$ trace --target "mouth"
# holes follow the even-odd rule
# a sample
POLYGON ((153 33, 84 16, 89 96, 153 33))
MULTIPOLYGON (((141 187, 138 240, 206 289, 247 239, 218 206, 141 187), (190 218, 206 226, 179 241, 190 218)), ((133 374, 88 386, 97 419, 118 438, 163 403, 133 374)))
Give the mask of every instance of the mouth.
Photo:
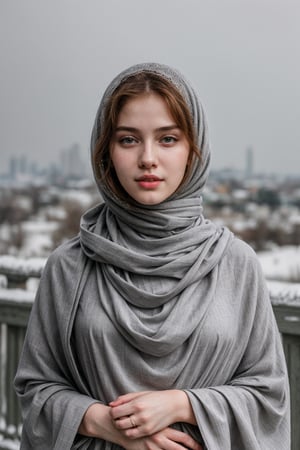
POLYGON ((139 184, 139 186, 145 189, 154 189, 158 187, 163 180, 157 176, 156 175, 152 175, 148 174, 146 175, 144 175, 136 179, 137 183, 139 184))
POLYGON ((155 175, 149 174, 145 175, 144 175, 138 178, 137 179, 138 183, 140 181, 147 181, 151 182, 158 181, 162 181, 162 179, 155 175))

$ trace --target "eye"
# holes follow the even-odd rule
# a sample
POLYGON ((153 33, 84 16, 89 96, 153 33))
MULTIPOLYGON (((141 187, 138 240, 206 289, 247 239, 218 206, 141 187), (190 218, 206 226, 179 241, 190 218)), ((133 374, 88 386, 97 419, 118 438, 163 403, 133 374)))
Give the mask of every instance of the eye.
POLYGON ((118 140, 121 145, 131 145, 137 142, 137 141, 134 137, 130 136, 126 136, 119 138, 119 140, 118 140))
POLYGON ((179 140, 176 137, 172 136, 164 136, 161 140, 162 143, 165 144, 169 145, 170 144, 176 143, 179 140))

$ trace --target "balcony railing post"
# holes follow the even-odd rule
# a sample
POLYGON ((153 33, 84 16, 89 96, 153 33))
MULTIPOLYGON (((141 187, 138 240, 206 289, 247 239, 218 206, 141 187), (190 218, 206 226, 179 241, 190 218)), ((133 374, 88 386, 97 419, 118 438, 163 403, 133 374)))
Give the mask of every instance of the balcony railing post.
POLYGON ((17 326, 7 326, 7 350, 6 373, 6 378, 5 382, 6 386, 7 404, 7 421, 8 437, 13 438, 18 438, 19 436, 21 420, 20 409, 18 401, 12 384, 15 374, 24 338, 24 330, 17 326))
POLYGON ((6 338, 5 334, 6 330, 5 326, 6 325, 0 322, 0 430, 3 430, 4 428, 6 404, 5 387, 4 378, 5 380, 5 360, 6 338))

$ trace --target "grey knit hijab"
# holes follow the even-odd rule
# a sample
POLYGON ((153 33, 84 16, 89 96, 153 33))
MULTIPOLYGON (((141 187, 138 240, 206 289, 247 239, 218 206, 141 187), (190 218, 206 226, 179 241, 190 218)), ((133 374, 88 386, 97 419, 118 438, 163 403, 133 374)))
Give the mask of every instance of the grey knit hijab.
MULTIPOLYGON (((85 254, 94 261, 101 262, 101 290, 106 290, 111 300, 117 304, 116 308, 127 308, 130 303, 133 307, 156 308, 168 304, 168 315, 176 309, 179 321, 186 308, 190 307, 190 315, 199 305, 199 297, 196 304, 192 305, 191 299, 199 281, 204 279, 220 261, 231 238, 229 231, 225 229, 218 229, 214 224, 203 217, 201 195, 208 173, 210 154, 207 125, 203 109, 193 89, 179 72, 165 65, 150 63, 136 65, 124 71, 113 80, 105 92, 97 113, 91 140, 91 151, 94 151, 96 141, 101 134, 103 117, 107 101, 118 85, 130 75, 145 71, 154 72, 169 80, 183 95, 192 113, 202 156, 202 161, 195 160, 193 169, 187 182, 167 200, 157 205, 138 205, 129 207, 112 193, 106 185, 96 181, 105 202, 83 215, 81 225, 81 244, 85 254), (179 304, 173 309, 175 303, 179 304)), ((148 349, 146 336, 148 332, 140 322, 133 327, 129 327, 128 310, 122 312, 125 318, 120 328, 127 330, 128 338, 138 342, 138 336, 144 336, 140 341, 141 349, 148 349)), ((167 339, 169 344, 174 339, 172 345, 177 345, 178 340, 187 336, 171 336, 162 326, 160 330, 162 340, 167 339)), ((203 284, 203 294, 207 300, 201 305, 206 309, 210 296, 211 280, 203 284)), ((189 329, 198 326, 193 317, 189 315, 189 329)), ((121 312, 118 316, 122 320, 121 312)))

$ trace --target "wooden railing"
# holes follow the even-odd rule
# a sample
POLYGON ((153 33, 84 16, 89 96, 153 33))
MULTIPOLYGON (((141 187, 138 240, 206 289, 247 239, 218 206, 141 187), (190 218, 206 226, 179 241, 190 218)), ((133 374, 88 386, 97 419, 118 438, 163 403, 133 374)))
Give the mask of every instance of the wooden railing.
MULTIPOLYGON (((39 279, 45 262, 41 260, 28 260, 28 261, 0 256, 0 289, 0 449, 18 449, 22 422, 19 405, 12 384, 23 342, 28 319, 35 294, 25 289, 27 280, 32 277, 39 279)), ((278 284, 269 282, 269 288, 273 307, 279 328, 282 335, 284 348, 289 372, 290 380, 292 411, 292 445, 291 450, 300 450, 300 444, 300 310, 300 286, 288 284, 278 284)))

